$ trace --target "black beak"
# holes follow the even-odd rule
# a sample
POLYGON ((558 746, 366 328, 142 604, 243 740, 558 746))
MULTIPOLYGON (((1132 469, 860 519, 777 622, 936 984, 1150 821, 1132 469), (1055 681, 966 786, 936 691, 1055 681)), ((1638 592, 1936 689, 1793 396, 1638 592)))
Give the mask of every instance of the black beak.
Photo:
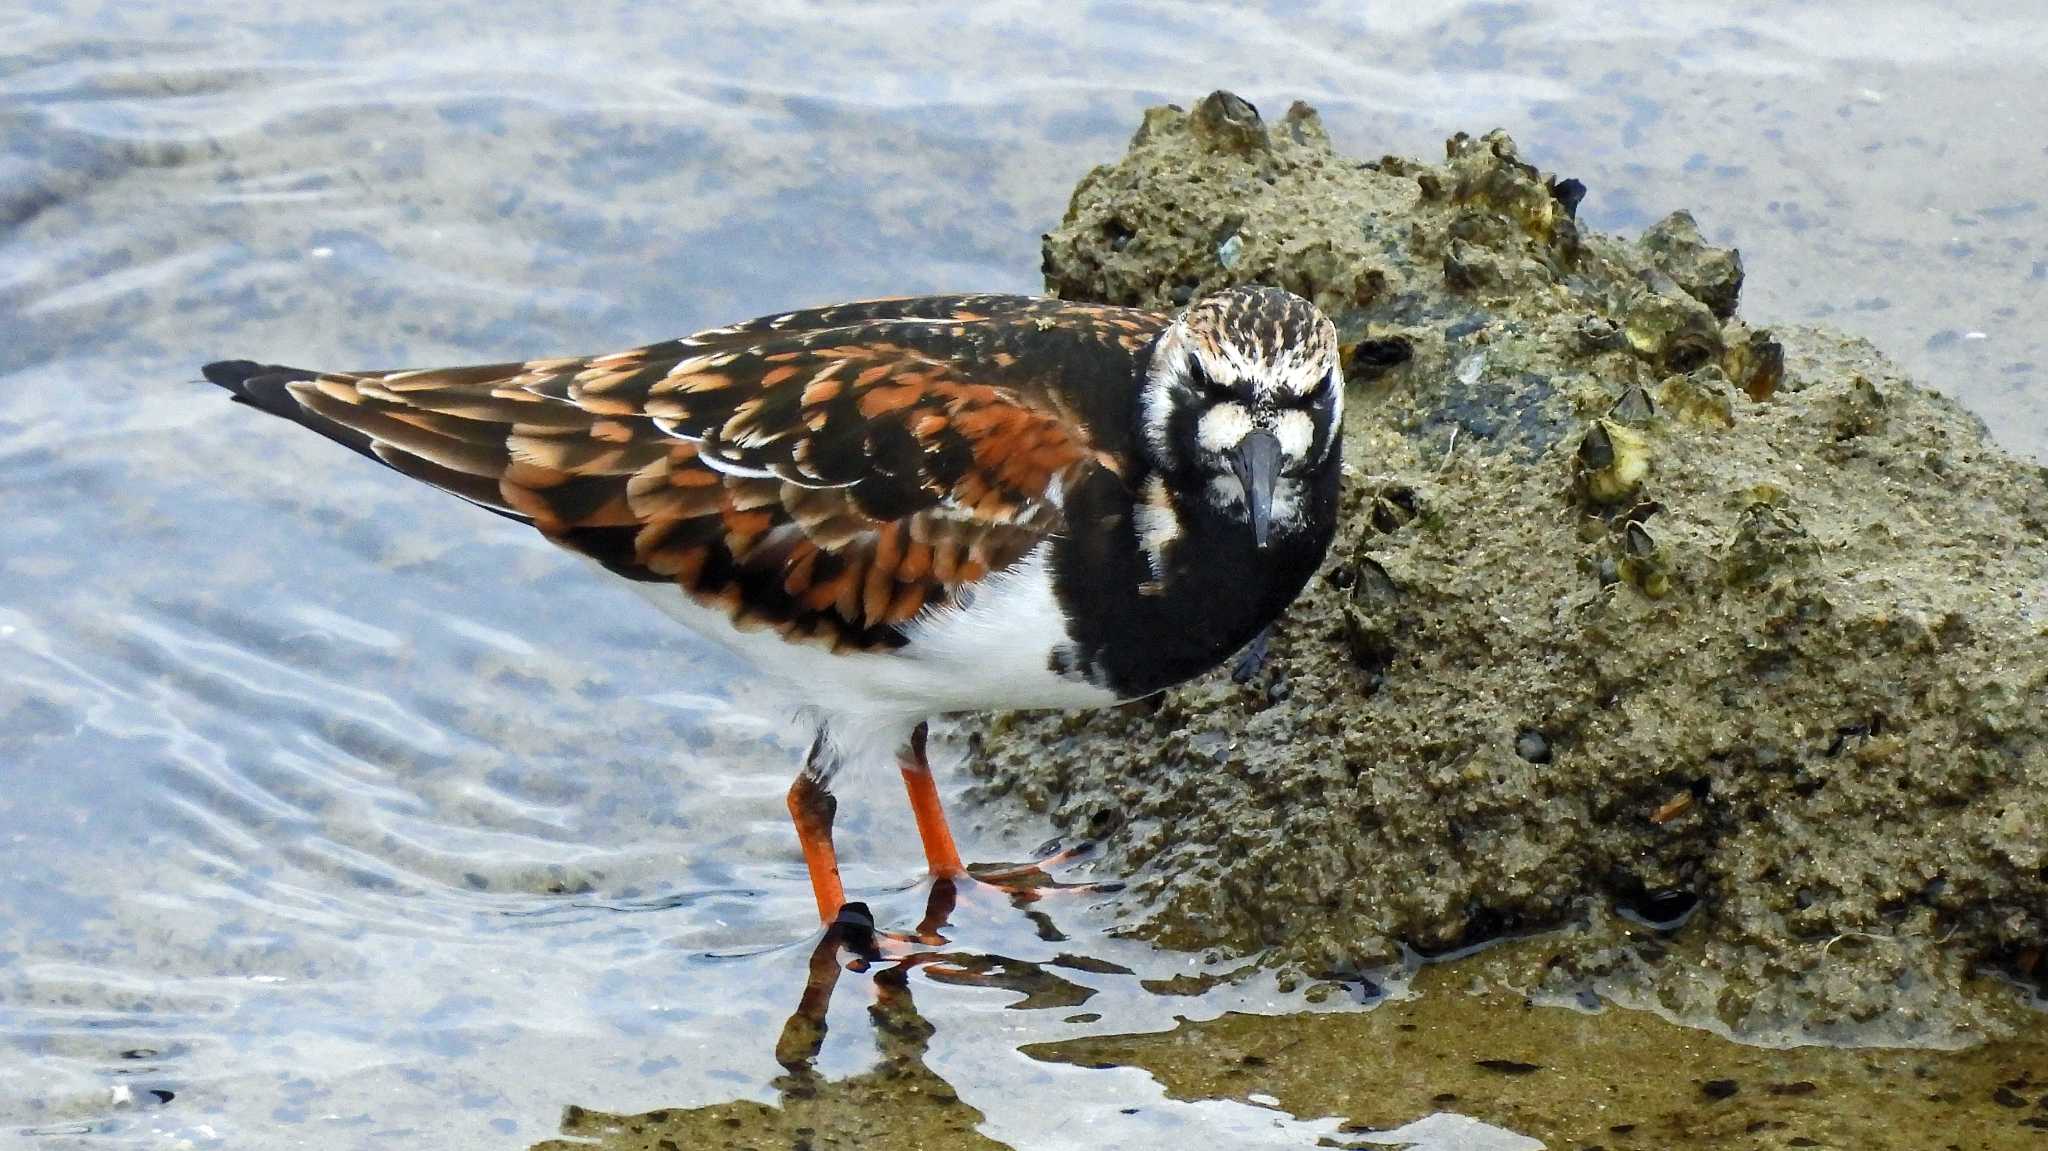
POLYGON ((1255 430, 1246 435, 1227 454, 1228 460, 1243 489, 1255 544, 1260 549, 1267 547, 1270 537, 1272 500, 1281 460, 1281 445, 1272 432, 1255 430))

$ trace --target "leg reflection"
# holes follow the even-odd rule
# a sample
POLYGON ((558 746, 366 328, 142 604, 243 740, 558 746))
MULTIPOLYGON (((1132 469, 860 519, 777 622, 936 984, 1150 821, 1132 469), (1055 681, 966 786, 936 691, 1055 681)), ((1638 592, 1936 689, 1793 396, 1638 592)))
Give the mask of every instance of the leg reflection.
POLYGON ((856 902, 842 906, 808 958, 804 987, 775 1044, 775 1056, 786 1072, 772 1083, 781 1097, 771 1104, 744 1100, 620 1116, 571 1106, 564 1111, 560 1140, 545 1140, 535 1151, 645 1151, 646 1147, 731 1147, 858 1146, 875 1149, 922 1147, 990 1151, 1003 1148, 975 1130, 984 1117, 925 1063, 935 1027, 918 1008, 913 993, 915 975, 928 979, 930 995, 955 987, 1000 989, 1020 997, 1005 1004, 1014 1008, 1063 1008, 1081 1004, 1094 990, 1061 977, 1054 968, 1097 972, 1123 969, 1065 954, 1042 964, 917 942, 936 935, 954 913, 963 889, 978 889, 971 881, 934 883, 915 937, 878 933, 868 907, 856 902), (875 1067, 842 1079, 829 1079, 817 1070, 833 996, 849 984, 853 995, 872 995, 868 1015, 878 1059, 875 1067))
MULTIPOLYGON (((935 983, 1010 991, 1024 996, 1018 1008, 1071 1007, 1091 997, 1093 990, 1062 977, 1049 968, 1063 966, 1090 971, 1106 970, 1101 962, 1063 956, 1046 965, 987 954, 946 949, 940 932, 956 909, 961 887, 952 880, 939 880, 929 894, 924 915, 914 935, 877 932, 867 906, 849 903, 811 951, 804 989, 776 1044, 776 1060, 790 1072, 792 1085, 815 1076, 814 1064, 826 1038, 829 1004, 844 975, 852 972, 876 997, 870 1011, 884 1065, 920 1068, 932 1027, 918 1014, 911 994, 911 973, 920 971, 935 983)), ((1025 899, 1014 900, 1035 922, 1044 918, 1025 899)), ((1040 938, 1048 938, 1049 920, 1040 925, 1040 938)))
POLYGON ((876 957, 873 918, 865 902, 843 904, 809 957, 806 983, 795 1011, 786 1022, 775 1047, 777 1062, 793 1073, 809 1073, 827 1032, 826 1017, 832 995, 842 971, 841 952, 852 952, 857 963, 869 963, 876 957))

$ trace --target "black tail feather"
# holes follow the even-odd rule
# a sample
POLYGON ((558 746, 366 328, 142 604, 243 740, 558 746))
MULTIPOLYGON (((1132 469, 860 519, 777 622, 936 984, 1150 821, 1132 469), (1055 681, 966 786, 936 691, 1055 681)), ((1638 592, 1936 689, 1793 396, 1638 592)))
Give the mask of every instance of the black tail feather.
POLYGON ((201 370, 207 380, 228 390, 240 401, 285 418, 298 419, 298 406, 284 386, 293 381, 309 381, 316 378, 316 373, 278 365, 265 365, 246 360, 230 360, 208 363, 201 370))
POLYGON ((301 405, 288 388, 290 383, 316 380, 318 373, 280 365, 266 365, 246 360, 228 360, 205 364, 201 370, 207 380, 231 392, 236 401, 302 425, 381 463, 385 462, 376 454, 372 437, 320 416, 301 405))
POLYGON ((206 380, 229 391, 236 401, 304 426, 383 465, 446 490, 492 512, 525 524, 532 521, 506 507, 494 481, 454 472, 386 445, 381 448, 371 435, 323 416, 304 405, 292 394, 288 384, 316 381, 319 373, 280 365, 268 365, 246 360, 226 360, 205 364, 201 370, 206 380))

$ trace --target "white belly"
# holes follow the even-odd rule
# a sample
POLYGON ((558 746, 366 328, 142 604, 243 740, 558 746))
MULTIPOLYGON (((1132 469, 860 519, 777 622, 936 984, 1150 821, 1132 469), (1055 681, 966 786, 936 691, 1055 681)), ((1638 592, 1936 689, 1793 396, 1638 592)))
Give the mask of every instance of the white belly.
POLYGON ((674 584, 636 582, 633 586, 670 616, 738 654, 781 685, 795 701, 847 719, 912 724, 937 713, 995 709, 1094 708, 1119 702, 1112 692, 1077 679, 1056 675, 1049 667, 1053 648, 1067 639, 1067 622, 1053 593, 1044 543, 1020 561, 973 586, 969 604, 927 610, 907 625, 908 644, 891 652, 834 654, 819 646, 785 641, 771 629, 745 631, 734 627, 722 611, 701 606, 674 584))

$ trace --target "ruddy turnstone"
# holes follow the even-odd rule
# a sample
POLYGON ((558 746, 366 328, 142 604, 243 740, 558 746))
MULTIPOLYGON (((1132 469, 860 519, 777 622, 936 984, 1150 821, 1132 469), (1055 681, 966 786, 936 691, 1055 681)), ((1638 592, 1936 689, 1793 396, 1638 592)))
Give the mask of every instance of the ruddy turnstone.
POLYGON ((1295 597, 1324 555, 1335 528, 1343 393, 1334 327, 1307 301, 1275 288, 1243 287, 1198 300, 1177 314, 999 294, 871 301, 785 313, 612 354, 432 370, 320 372, 234 360, 206 365, 204 375, 250 405, 301 424, 413 477, 525 524, 631 581, 668 613, 794 688, 817 731, 788 799, 822 920, 832 922, 845 901, 831 838, 831 776, 845 760, 896 748, 930 869, 939 878, 965 874, 925 760, 926 717, 974 709, 1091 708, 1144 697, 1206 671, 1261 633, 1295 597))

